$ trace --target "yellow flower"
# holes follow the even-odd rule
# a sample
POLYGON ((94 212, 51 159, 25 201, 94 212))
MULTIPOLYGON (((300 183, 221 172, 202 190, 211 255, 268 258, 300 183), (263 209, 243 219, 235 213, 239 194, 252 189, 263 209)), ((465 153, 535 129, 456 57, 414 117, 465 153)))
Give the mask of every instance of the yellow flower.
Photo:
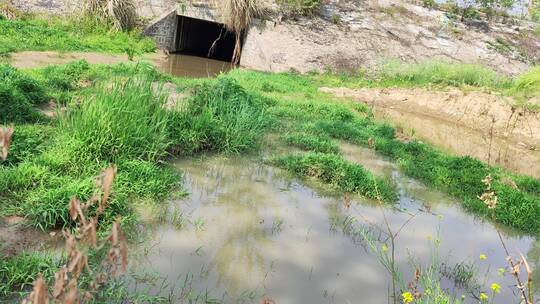
POLYGON ((498 294, 499 293, 500 293, 501 286, 500 285, 496 283, 492 283, 490 287, 490 288, 493 292, 498 294))
POLYGON ((383 244, 381 248, 383 252, 387 252, 388 250, 388 248, 386 244, 383 244))
POLYGON ((412 303, 414 300, 414 299, 413 295, 409 292, 405 292, 402 294, 403 302, 403 303, 408 304, 408 303, 412 303))
POLYGON ((503 268, 499 268, 498 271, 499 276, 504 276, 505 272, 505 269, 503 268))
POLYGON ((484 254, 480 254, 479 257, 480 260, 486 260, 487 258, 488 257, 484 254))
POLYGON ((483 292, 481 292, 479 297, 481 301, 486 301, 488 298, 487 294, 483 292))

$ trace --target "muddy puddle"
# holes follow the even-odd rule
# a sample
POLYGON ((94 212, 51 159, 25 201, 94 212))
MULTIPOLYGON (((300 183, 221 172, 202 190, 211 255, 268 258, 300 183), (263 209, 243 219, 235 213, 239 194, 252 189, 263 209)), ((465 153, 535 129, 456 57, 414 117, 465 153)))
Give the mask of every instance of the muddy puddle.
MULTIPOLYGON (((278 303, 387 303, 390 277, 359 235, 354 233, 352 227, 380 225, 384 222, 381 210, 374 203, 358 197, 346 199, 311 182, 300 181, 279 170, 249 159, 208 157, 176 161, 175 166, 184 173, 183 184, 190 194, 187 198, 171 201, 164 223, 156 224, 147 223, 143 230, 149 231, 148 241, 133 250, 132 267, 129 279, 131 291, 163 296, 173 303, 195 303, 216 299, 229 303, 261 303, 261 299, 270 299, 278 303)), ((385 212, 392 229, 397 230, 414 215, 401 232, 397 241, 397 262, 407 281, 411 279, 414 272, 411 260, 426 266, 431 261, 436 240, 440 239, 439 262, 447 276, 442 286, 465 295, 468 303, 476 303, 472 295, 487 290, 490 284, 497 281, 503 288, 495 303, 514 303, 510 287, 514 282, 507 276, 498 276, 497 269, 505 266, 505 257, 493 225, 477 219, 461 210, 452 199, 417 182, 400 175, 395 166, 366 149, 346 144, 342 149, 347 158, 358 162, 377 173, 391 178, 399 185, 400 199, 395 209, 388 208, 385 212), (463 265, 472 265, 476 273, 475 279, 470 281, 467 288, 455 286, 454 275, 463 275, 463 265), (487 255, 486 261, 478 259, 481 254, 487 255)), ((540 246, 531 238, 508 231, 504 233, 510 251, 528 254, 530 264, 537 265, 540 246)))
POLYGON ((532 150, 526 145, 516 141, 510 137, 503 137, 492 135, 489 130, 482 131, 469 128, 459 123, 444 120, 420 113, 408 112, 402 109, 395 109, 391 107, 380 107, 374 107, 374 114, 377 119, 387 121, 398 128, 407 136, 422 140, 434 145, 447 152, 457 155, 467 155, 478 159, 488 164, 506 168, 514 172, 540 178, 540 151, 532 150))
MULTIPOLYGON (((177 54, 173 54, 167 55, 163 53, 157 53, 153 54, 148 54, 141 57, 137 57, 136 60, 142 60, 152 63, 158 70, 175 76, 186 77, 212 77, 222 72, 225 72, 231 69, 230 63, 206 58, 177 54)), ((64 64, 75 61, 84 59, 90 64, 104 64, 109 65, 121 63, 130 62, 127 55, 118 55, 87 52, 65 52, 43 51, 26 51, 12 54, 10 58, 10 64, 17 68, 37 68, 55 64, 64 64)))

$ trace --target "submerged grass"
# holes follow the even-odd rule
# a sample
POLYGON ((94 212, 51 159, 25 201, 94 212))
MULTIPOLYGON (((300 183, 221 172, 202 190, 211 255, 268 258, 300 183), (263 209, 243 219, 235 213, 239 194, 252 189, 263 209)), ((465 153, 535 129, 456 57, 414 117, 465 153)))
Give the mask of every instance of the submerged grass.
POLYGON ((304 150, 318 152, 323 153, 327 153, 340 154, 340 149, 338 144, 329 137, 324 135, 318 135, 312 134, 305 132, 296 132, 294 133, 287 134, 282 137, 282 139, 285 143, 291 146, 297 147, 304 150))
POLYGON ((303 155, 294 155, 282 157, 275 160, 274 164, 302 177, 306 176, 316 178, 323 182, 331 185, 346 193, 356 193, 374 199, 380 199, 385 202, 394 202, 397 198, 397 192, 390 182, 374 176, 360 165, 348 162, 338 155, 319 153, 310 153, 303 155))

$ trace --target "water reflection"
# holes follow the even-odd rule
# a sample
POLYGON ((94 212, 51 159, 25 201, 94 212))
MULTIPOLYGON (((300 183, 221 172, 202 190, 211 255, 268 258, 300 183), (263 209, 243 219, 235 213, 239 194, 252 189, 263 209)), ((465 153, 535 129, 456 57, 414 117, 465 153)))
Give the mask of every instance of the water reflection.
POLYGON ((158 70, 175 76, 188 77, 213 77, 222 72, 227 72, 233 67, 230 63, 206 58, 177 54, 171 54, 167 56, 155 58, 152 62, 158 70))
MULTIPOLYGON (((243 302, 258 303, 264 295, 280 303, 354 303, 385 303, 390 279, 374 256, 337 227, 334 222, 349 216, 359 219, 359 223, 382 224, 381 211, 375 204, 353 196, 350 208, 344 205, 343 198, 323 190, 316 183, 296 181, 279 170, 245 159, 210 157, 177 161, 176 166, 185 173, 184 184, 191 194, 185 199, 172 202, 173 209, 180 209, 192 224, 180 230, 170 221, 153 227, 151 240, 158 240, 148 246, 144 256, 135 263, 137 271, 150 270, 165 278, 170 290, 144 281, 137 285, 150 288, 150 293, 170 294, 172 289, 176 288, 175 301, 187 294, 185 275, 191 274, 187 289, 193 294, 207 294, 230 303, 243 302)), ((399 235, 397 261, 407 280, 414 274, 410 264, 411 257, 424 264, 430 261, 433 248, 432 238, 441 237, 441 262, 451 266, 466 260, 475 263, 482 286, 495 281, 504 286, 497 303, 512 303, 509 286, 514 283, 509 277, 500 278, 494 270, 485 277, 486 270, 505 266, 505 257, 493 226, 463 212, 454 200, 438 192, 429 190, 419 183, 401 176, 392 164, 378 157, 371 151, 353 146, 344 146, 345 156, 383 175, 392 176, 400 187, 401 198, 397 208, 386 210, 388 219, 395 230, 413 214, 419 212, 399 235), (480 253, 489 256, 485 262, 477 260, 480 253)), ((539 246, 532 238, 508 232, 508 245, 511 250, 524 252, 539 246)), ((530 262, 538 263, 538 250, 530 250, 530 262)), ((443 283, 445 287, 453 287, 449 280, 443 283)))

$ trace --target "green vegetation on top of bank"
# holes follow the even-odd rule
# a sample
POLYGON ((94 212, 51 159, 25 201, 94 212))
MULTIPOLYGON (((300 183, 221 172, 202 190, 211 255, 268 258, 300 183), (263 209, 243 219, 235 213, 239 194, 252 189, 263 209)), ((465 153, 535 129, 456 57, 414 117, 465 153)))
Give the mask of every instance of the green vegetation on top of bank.
POLYGON ((95 51, 113 53, 125 53, 129 52, 140 54, 154 52, 156 48, 154 42, 149 38, 143 37, 139 30, 123 31, 112 30, 109 26, 97 23, 90 20, 76 18, 64 19, 52 16, 43 17, 37 16, 29 16, 19 19, 10 20, 0 18, 0 55, 6 55, 10 53, 21 51, 46 51, 50 50, 59 51, 95 51))
POLYGON ((493 70, 476 64, 465 64, 438 62, 428 62, 413 64, 408 64, 396 62, 390 62, 373 71, 369 72, 361 70, 356 74, 345 74, 337 75, 333 73, 311 74, 311 78, 320 86, 359 88, 364 87, 417 87, 440 88, 450 87, 467 88, 478 88, 503 94, 515 98, 517 104, 536 109, 537 106, 527 103, 531 98, 540 97, 540 67, 532 67, 528 71, 513 78, 500 74, 493 70))

